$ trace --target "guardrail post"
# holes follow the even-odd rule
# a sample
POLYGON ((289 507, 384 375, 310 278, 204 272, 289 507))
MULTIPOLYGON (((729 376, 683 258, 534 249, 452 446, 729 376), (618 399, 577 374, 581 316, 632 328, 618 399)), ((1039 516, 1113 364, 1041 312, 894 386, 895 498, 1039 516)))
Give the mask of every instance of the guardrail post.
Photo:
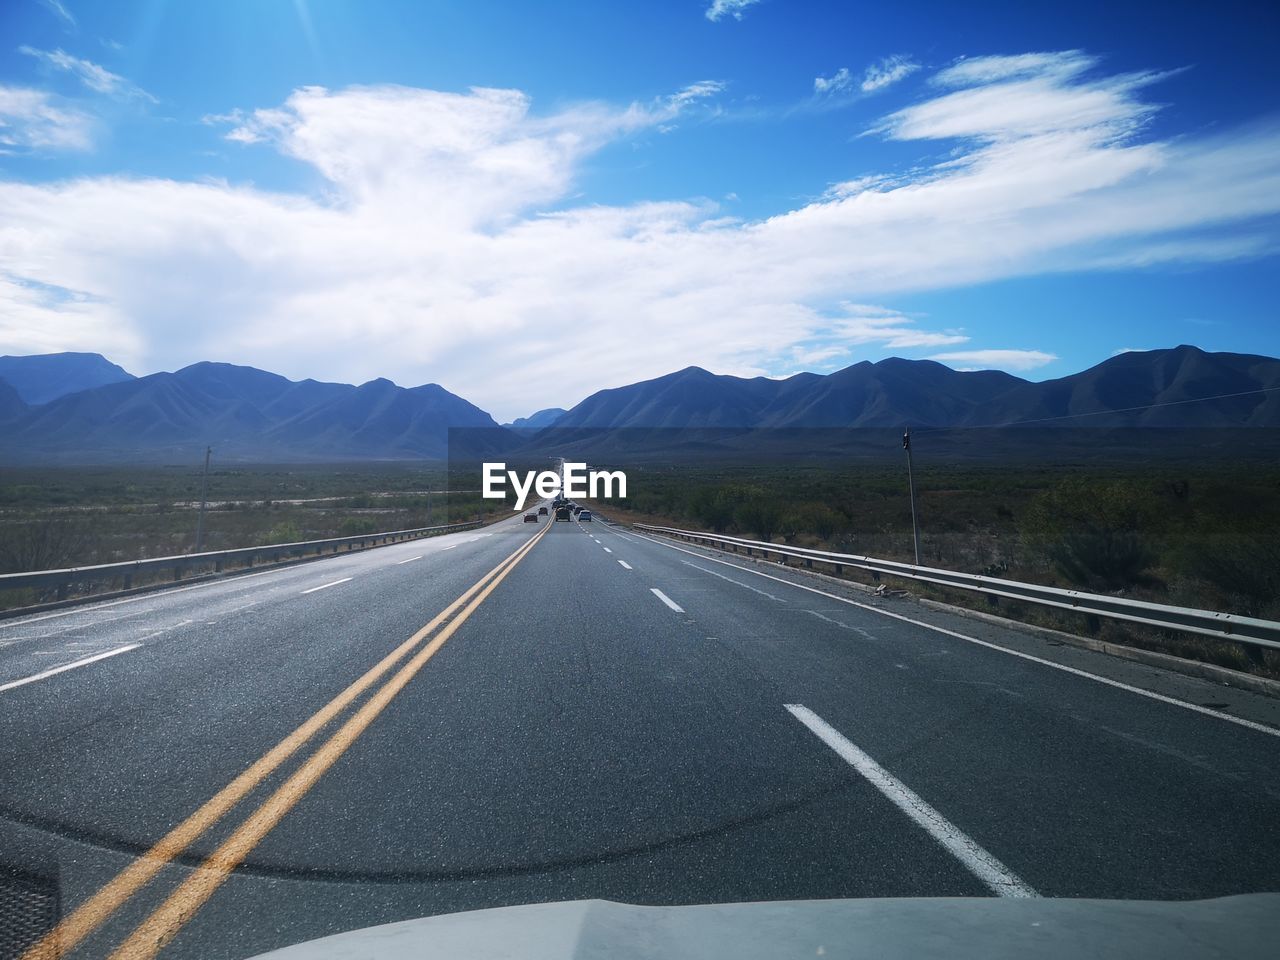
POLYGON ((69 584, 65 581, 58 585, 57 590, 56 597, 59 602, 67 599, 69 584))
POLYGON ((215 562, 214 569, 215 573, 221 573, 224 568, 224 561, 222 558, 218 558, 215 562))
POLYGON ((123 575, 122 589, 127 590, 132 589, 133 580, 133 576, 132 572, 128 572, 123 575))
POLYGON ((181 578, 181 566, 175 564, 173 571, 173 581, 179 581, 181 578))

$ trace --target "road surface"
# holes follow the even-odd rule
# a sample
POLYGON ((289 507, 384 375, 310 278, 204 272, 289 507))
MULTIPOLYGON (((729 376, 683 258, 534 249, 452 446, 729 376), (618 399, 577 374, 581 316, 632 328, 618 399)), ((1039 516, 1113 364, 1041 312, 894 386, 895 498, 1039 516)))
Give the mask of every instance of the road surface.
POLYGON ((841 587, 828 581, 598 523, 521 523, 517 517, 491 527, 0 623, 0 905, 13 929, 36 923, 56 893, 63 923, 55 931, 63 956, 238 958, 338 931, 419 916, 499 905, 595 897, 645 904, 836 897, 1005 896, 1184 899, 1280 889, 1280 703, 1253 694, 1046 641, 1043 637, 841 587))

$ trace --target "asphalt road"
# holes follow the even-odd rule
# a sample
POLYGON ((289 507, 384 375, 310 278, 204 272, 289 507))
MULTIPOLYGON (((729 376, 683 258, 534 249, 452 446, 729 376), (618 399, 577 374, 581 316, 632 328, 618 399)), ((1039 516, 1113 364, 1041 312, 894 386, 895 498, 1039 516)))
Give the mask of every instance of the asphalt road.
POLYGON ((59 896, 65 956, 242 958, 286 944, 375 923, 498 905, 594 897, 648 904, 839 897, 1002 896, 1187 899, 1280 889, 1280 703, 1257 695, 1048 642, 1043 637, 857 591, 770 565, 656 540, 600 523, 522 523, 515 519, 484 529, 0 623, 0 911, 19 909, 18 887, 59 896))

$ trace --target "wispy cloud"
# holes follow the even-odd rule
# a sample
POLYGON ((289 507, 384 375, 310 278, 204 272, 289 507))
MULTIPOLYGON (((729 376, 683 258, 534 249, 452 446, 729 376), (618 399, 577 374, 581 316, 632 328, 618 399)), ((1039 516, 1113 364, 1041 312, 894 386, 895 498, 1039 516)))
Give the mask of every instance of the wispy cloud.
POLYGON ((874 131, 898 140, 965 138, 1005 141, 1060 134, 1084 136, 1095 144, 1135 135, 1159 108, 1138 98, 1144 88, 1166 77, 1168 73, 1144 72, 1110 75, 1090 81, 1080 76, 1096 66, 1097 59, 1076 51, 1054 54, 1031 54, 1015 57, 987 57, 965 60, 934 75, 932 83, 956 90, 888 115, 874 131))
POLYGON ((835 366, 837 361, 846 363, 861 347, 873 347, 878 350, 906 350, 941 347, 969 342, 970 337, 957 330, 931 330, 919 328, 916 319, 884 306, 846 302, 820 323, 820 335, 791 346, 766 363, 766 368, 792 370, 806 367, 819 369, 835 366))
MULTIPOLYGON (((929 352, 953 364, 1030 371, 1051 362, 1062 336, 1032 344, 1037 350, 986 350, 979 330, 957 330, 949 317, 909 317, 891 309, 894 297, 1032 275, 1240 258, 1280 246, 1280 121, 1270 117, 1245 127, 1154 138, 1143 122, 1156 108, 1143 98, 1153 75, 1104 75, 1083 53, 963 61, 945 68, 928 98, 879 122, 882 135, 938 147, 939 161, 905 171, 851 169, 843 187, 759 221, 733 218, 714 202, 659 199, 627 205, 597 204, 579 196, 585 166, 597 151, 714 103, 707 87, 627 105, 587 103, 541 114, 521 91, 477 89, 462 94, 393 86, 298 89, 282 103, 226 114, 219 120, 251 150, 274 150, 310 167, 325 183, 311 193, 281 193, 217 182, 93 177, 36 185, 0 180, 0 274, 86 294, 74 304, 16 295, 0 305, 0 352, 18 350, 21 330, 73 331, 80 349, 105 349, 130 368, 153 371, 217 355, 300 376, 356 381, 383 374, 405 383, 441 381, 505 419, 540 406, 565 405, 601 387, 657 376, 692 363, 748 376, 882 350, 929 352), (591 337, 547 337, 547 330, 589 329, 591 337)), ((27 115, 57 105, 28 90, 27 115)))
POLYGON ((853 79, 847 67, 842 67, 833 76, 824 78, 820 76, 814 79, 814 93, 820 95, 832 95, 848 91, 853 86, 853 79))
POLYGON ((894 55, 882 59, 866 67, 861 81, 856 80, 848 67, 842 67, 829 77, 818 76, 814 80, 814 94, 818 97, 835 97, 853 93, 855 89, 863 94, 872 94, 884 89, 912 74, 920 69, 920 65, 903 55, 894 55))
POLYGON ((952 365, 964 365, 959 369, 998 369, 1008 371, 1029 371, 1046 365, 1058 359, 1056 355, 1037 350, 1005 349, 987 349, 951 352, 931 355, 928 359, 952 365))
POLYGON ((64 4, 58 0, 40 0, 41 4, 56 15, 67 26, 75 27, 77 22, 75 18, 64 4))
POLYGON ((89 60, 78 58, 60 49, 49 51, 22 45, 18 51, 32 57, 52 68, 76 76, 88 89, 120 99, 138 99, 154 103, 158 102, 154 96, 122 77, 89 60))
POLYGON ((760 1, 758 0, 713 0, 710 6, 706 8, 705 15, 708 20, 716 22, 728 16, 738 20, 742 20, 744 11, 749 7, 760 1))
POLYGON ((882 59, 866 68, 860 88, 863 93, 871 93, 884 89, 921 69, 919 64, 912 61, 904 55, 893 55, 882 59))
POLYGON ((677 110, 700 100, 704 100, 724 91, 726 87, 725 82, 713 80, 702 80, 689 85, 667 98, 667 102, 677 110))
POLYGON ((83 150, 91 147, 92 118, 76 109, 58 104, 52 95, 44 91, 26 88, 0 85, 0 153, 12 153, 18 150, 53 148, 58 149, 83 150))

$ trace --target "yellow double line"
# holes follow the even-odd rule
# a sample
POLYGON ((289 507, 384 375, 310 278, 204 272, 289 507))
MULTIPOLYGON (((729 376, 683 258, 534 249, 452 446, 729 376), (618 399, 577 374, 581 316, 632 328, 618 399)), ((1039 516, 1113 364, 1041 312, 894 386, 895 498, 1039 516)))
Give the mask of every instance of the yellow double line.
POLYGON ((230 811, 311 738, 439 629, 438 633, 386 682, 206 859, 111 955, 112 960, 152 958, 176 935, 261 840, 285 816, 528 553, 549 528, 549 524, 482 577, 450 605, 286 737, 98 891, 23 955, 22 960, 49 960, 64 955, 95 931, 174 859, 230 811))

